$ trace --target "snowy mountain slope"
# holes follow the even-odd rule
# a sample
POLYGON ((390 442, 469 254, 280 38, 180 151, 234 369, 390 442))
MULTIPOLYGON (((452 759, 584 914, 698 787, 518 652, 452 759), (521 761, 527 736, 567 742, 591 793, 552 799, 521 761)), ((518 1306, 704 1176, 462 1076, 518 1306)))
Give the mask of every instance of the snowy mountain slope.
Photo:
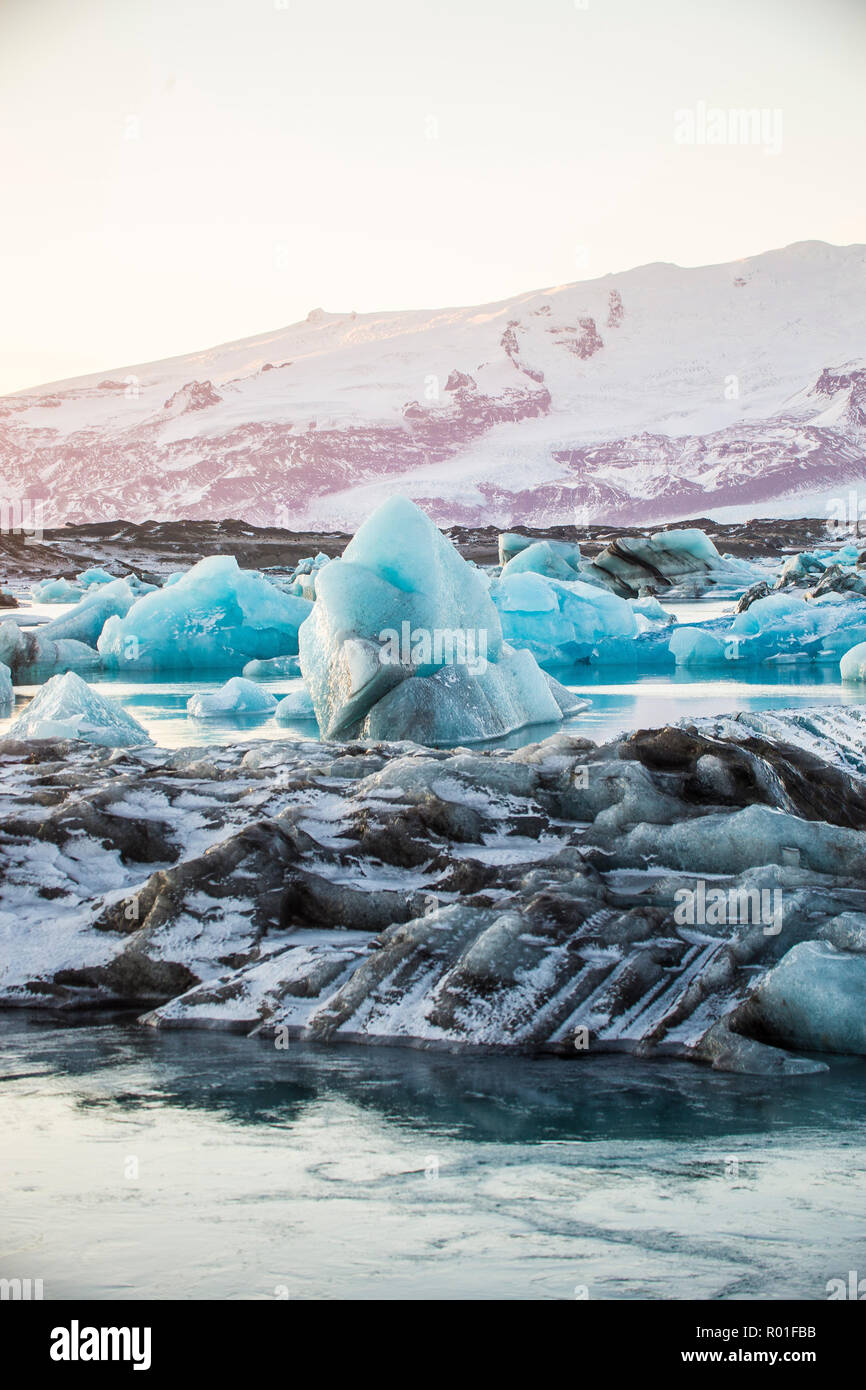
POLYGON ((238 517, 259 524, 352 529, 377 501, 399 488, 429 508, 439 522, 511 524, 602 521, 629 524, 740 509, 745 513, 824 514, 824 502, 866 480, 866 249, 806 242, 727 265, 685 269, 663 263, 469 309, 340 315, 315 311, 301 324, 214 349, 33 389, 0 399, 0 470, 4 498, 44 499, 46 522, 238 517))

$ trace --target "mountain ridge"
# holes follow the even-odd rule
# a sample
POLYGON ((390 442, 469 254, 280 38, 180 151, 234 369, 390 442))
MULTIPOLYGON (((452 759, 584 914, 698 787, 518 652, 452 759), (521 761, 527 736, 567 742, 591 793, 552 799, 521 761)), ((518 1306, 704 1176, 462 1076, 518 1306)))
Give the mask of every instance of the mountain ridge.
POLYGON ((866 246, 802 242, 738 261, 689 269, 658 263, 482 305, 448 309, 336 314, 318 310, 297 324, 194 353, 32 388, 0 398, 0 475, 5 498, 41 500, 47 525, 111 519, 216 519, 227 516, 297 529, 352 529, 381 498, 399 489, 426 507, 440 524, 644 523, 756 507, 786 515, 817 515, 866 481, 866 294, 866 246))

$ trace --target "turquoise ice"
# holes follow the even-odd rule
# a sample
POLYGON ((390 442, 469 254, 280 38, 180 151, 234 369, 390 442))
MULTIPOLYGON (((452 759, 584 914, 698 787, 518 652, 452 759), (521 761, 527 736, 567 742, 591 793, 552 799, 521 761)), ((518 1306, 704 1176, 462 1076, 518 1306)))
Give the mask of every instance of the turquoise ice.
POLYGON ((93 690, 74 671, 51 677, 5 734, 6 739, 41 739, 50 738, 79 740, 107 747, 129 747, 152 743, 145 730, 118 704, 93 690))
POLYGON ((38 635, 55 641, 69 639, 82 642, 95 648, 106 622, 113 616, 124 617, 136 600, 136 596, 125 579, 112 579, 109 575, 109 582, 96 582, 70 611, 42 626, 38 635))
POLYGON ((311 610, 309 601, 280 591, 257 572, 241 570, 233 556, 214 556, 201 560, 174 583, 137 600, 124 617, 109 618, 98 641, 98 649, 107 665, 142 670, 241 669, 248 661, 298 653, 298 629, 311 610))
POLYGON ((317 570, 317 601, 299 636, 301 667, 324 738, 367 736, 435 744, 495 738, 530 724, 560 722, 564 710, 583 706, 542 672, 529 651, 517 652, 504 639, 499 615, 480 572, 466 562, 423 512, 406 498, 396 495, 380 506, 355 535, 342 556, 317 570))
POLYGON ((268 713, 274 711, 277 705, 277 699, 270 691, 243 677, 233 677, 217 691, 196 694, 187 701, 187 710, 190 715, 200 718, 218 717, 235 714, 268 713))
POLYGON ((818 599, 808 601, 801 592, 786 590, 755 601, 729 624, 715 624, 711 627, 679 627, 670 638, 670 651, 678 664, 692 667, 722 665, 741 662, 749 664, 801 661, 836 661, 856 643, 866 641, 866 601, 849 594, 829 593, 818 599))

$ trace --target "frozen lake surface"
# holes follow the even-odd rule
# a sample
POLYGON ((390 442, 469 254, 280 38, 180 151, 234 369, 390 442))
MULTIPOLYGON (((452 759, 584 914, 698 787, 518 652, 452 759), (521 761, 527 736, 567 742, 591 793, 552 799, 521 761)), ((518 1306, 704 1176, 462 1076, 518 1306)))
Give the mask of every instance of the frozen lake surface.
POLYGON ((825 1074, 784 1079, 731 1076, 676 1062, 639 1062, 623 1056, 567 1060, 461 1056, 399 1049, 292 1045, 282 1052, 265 1042, 211 1033, 165 1034, 119 1022, 68 1028, 18 1013, 0 1017, 0 1085, 3 1097, 0 1277, 43 1278, 46 1298, 461 1298, 592 1299, 825 1299, 827 1281, 865 1267, 863 1145, 866 1134, 866 1062, 839 1059, 825 1074))

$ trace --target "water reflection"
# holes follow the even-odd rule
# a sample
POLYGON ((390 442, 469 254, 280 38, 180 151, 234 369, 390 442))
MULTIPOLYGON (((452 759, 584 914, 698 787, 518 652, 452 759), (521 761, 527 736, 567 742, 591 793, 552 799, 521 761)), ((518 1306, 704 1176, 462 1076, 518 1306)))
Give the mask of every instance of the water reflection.
POLYGON ((730 1076, 678 1061, 641 1061, 625 1056, 569 1059, 487 1056, 387 1047, 327 1046, 293 1043, 281 1051, 270 1042, 210 1032, 157 1033, 129 1022, 62 1026, 36 1017, 23 1024, 19 1017, 0 1019, 4 1058, 0 1068, 0 1084, 21 1077, 22 1070, 66 1079, 81 1108, 138 1113, 160 1108, 208 1112, 242 1126, 290 1129, 305 1113, 337 1098, 407 1131, 421 1130, 479 1143, 534 1144, 555 1140, 692 1140, 769 1131, 862 1130, 866 1087, 866 1062, 834 1059, 829 1073, 785 1079, 730 1076))

